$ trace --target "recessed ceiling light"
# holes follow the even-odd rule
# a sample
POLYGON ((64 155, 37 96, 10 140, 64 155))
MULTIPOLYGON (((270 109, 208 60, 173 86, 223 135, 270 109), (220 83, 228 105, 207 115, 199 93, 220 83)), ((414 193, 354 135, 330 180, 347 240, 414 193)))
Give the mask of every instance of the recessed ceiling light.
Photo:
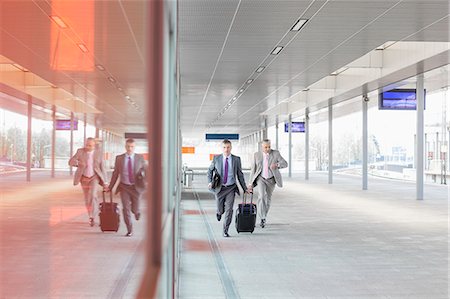
POLYGON ((254 80, 255 79, 250 79, 246 81, 247 84, 251 84, 254 80))
POLYGON ((26 72, 30 72, 28 70, 21 66, 17 64, 12 64, 12 66, 13 66, 21 71, 26 72))
POLYGON ((275 47, 271 53, 272 55, 276 55, 280 53, 284 47, 282 46, 279 46, 275 47))
POLYGON ((79 49, 80 48, 82 52, 87 53, 88 52, 88 48, 83 44, 78 44, 79 49))
POLYGON ((239 93, 242 93, 244 90, 242 87, 239 91, 239 93))
POLYGON ((113 83, 117 82, 116 81, 113 77, 108 77, 108 80, 113 83))
POLYGON ((254 72, 258 73, 260 73, 266 68, 264 66, 262 66, 258 67, 258 69, 254 72))
POLYGON ((59 27, 64 29, 68 27, 62 19, 58 16, 54 15, 55 16, 50 16, 50 17, 59 27))
POLYGON ((291 29, 291 31, 298 31, 305 25, 308 20, 309 19, 299 19, 294 25, 291 29))
POLYGON ((350 68, 347 67, 343 67, 339 69, 334 72, 331 73, 331 75, 336 76, 350 68))
POLYGON ((105 71, 104 65, 103 67, 101 64, 97 64, 96 67, 98 69, 101 71, 105 71))

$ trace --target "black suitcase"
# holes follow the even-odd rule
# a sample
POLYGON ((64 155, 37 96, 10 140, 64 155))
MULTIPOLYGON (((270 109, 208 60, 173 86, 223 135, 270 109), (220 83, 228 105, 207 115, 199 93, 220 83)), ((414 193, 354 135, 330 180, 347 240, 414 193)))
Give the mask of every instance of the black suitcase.
POLYGON ((251 195, 251 202, 246 204, 246 195, 244 192, 243 199, 243 203, 240 203, 236 211, 235 219, 235 223, 236 229, 238 233, 243 232, 249 232, 253 233, 255 227, 256 221, 257 209, 256 204, 253 204, 253 192, 251 195))
POLYGON ((117 232, 119 228, 120 222, 120 214, 119 210, 118 203, 113 202, 113 195, 110 191, 110 202, 106 202, 105 197, 106 192, 102 192, 103 194, 103 202, 100 203, 99 207, 100 227, 102 232, 107 231, 113 231, 117 232))

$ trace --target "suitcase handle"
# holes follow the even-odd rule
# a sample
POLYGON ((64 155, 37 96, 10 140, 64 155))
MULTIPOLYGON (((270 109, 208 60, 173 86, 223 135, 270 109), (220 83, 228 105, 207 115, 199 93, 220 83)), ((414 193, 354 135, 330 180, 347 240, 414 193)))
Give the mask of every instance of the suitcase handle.
MULTIPOLYGON (((248 193, 244 193, 243 196, 243 203, 246 204, 246 200, 247 196, 245 195, 248 193)), ((252 205, 253 201, 253 191, 251 194, 251 200, 250 202, 252 205)))
MULTIPOLYGON (((103 196, 103 200, 104 204, 106 202, 106 198, 105 193, 109 193, 106 191, 104 191, 102 192, 103 196)), ((110 195, 110 203, 114 202, 113 201, 113 195, 112 191, 109 191, 110 195)))

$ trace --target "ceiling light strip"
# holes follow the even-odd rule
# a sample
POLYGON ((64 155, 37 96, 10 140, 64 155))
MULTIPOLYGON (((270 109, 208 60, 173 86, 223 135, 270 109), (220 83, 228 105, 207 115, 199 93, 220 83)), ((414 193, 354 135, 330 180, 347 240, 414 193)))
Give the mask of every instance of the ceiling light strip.
POLYGON ((239 0, 229 27, 220 52, 215 65, 213 72, 211 76, 206 90, 201 103, 200 107, 193 125, 193 129, 196 125, 199 117, 201 113, 208 93, 213 80, 220 61, 229 37, 230 33, 235 21, 237 13, 239 10, 241 3, 242 0, 239 0))
POLYGON ((58 16, 54 15, 50 16, 50 17, 60 28, 64 29, 68 28, 67 24, 58 16))
POLYGON ((291 31, 300 31, 303 27, 308 21, 308 19, 299 19, 294 25, 291 29, 291 31))

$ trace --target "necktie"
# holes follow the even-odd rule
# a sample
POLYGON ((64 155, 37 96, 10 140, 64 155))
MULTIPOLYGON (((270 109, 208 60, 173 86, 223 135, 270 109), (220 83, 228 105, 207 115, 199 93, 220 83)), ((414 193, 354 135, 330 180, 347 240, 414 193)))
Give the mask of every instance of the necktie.
POLYGON ((132 162, 131 157, 128 157, 128 170, 129 182, 132 184, 134 184, 134 177, 133 173, 132 162))
POLYGON ((228 176, 228 158, 227 156, 225 163, 224 177, 223 182, 224 186, 227 182, 228 176))
POLYGON ((264 154, 263 172, 263 176, 264 178, 268 178, 268 163, 269 165, 268 160, 268 154, 264 154))

